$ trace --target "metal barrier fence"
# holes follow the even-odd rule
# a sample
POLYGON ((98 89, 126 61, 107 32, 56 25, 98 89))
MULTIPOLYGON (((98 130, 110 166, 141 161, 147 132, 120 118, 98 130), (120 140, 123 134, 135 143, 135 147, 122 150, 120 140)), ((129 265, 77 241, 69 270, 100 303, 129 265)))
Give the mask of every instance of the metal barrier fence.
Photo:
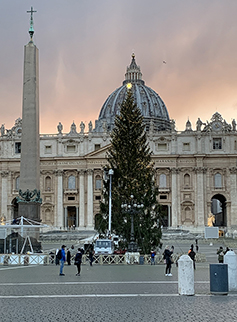
POLYGON ((3 266, 12 265, 46 265, 50 263, 50 259, 48 254, 0 254, 0 265, 5 265, 3 266))
MULTIPOLYGON (((50 265, 55 264, 55 255, 43 254, 0 254, 0 265, 50 265)), ((93 255, 93 264, 102 265, 106 264, 109 265, 113 264, 117 265, 121 264, 125 265, 130 264, 130 265, 137 264, 142 264, 147 265, 151 264, 151 255, 139 255, 139 253, 127 253, 124 255, 93 255)), ((163 254, 157 254, 155 257, 155 264, 157 265, 164 264, 163 254)), ((205 262, 206 258, 204 254, 196 253, 196 262, 205 262)), ((89 255, 82 255, 82 265, 85 265, 89 263, 89 255)), ((173 254, 172 259, 175 264, 182 254, 173 254)), ((73 264, 73 257, 72 262, 73 264)))

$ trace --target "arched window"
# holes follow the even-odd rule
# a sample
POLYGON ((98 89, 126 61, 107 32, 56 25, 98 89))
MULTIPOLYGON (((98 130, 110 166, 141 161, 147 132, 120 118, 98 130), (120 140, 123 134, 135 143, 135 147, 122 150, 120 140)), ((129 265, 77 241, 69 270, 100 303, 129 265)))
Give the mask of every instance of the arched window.
POLYGON ((189 174, 185 174, 184 177, 184 186, 186 187, 190 187, 190 181, 191 183, 190 176, 189 174))
POLYGON ((161 174, 159 180, 159 187, 162 188, 166 188, 167 187, 166 176, 165 174, 161 174))
POLYGON ((51 191, 51 177, 49 176, 48 175, 45 179, 45 190, 47 191, 51 191))
POLYGON ((98 174, 95 179, 95 189, 97 190, 101 190, 102 186, 102 181, 100 176, 98 174))
POLYGON ((15 190, 19 191, 17 190, 19 190, 19 186, 20 176, 18 176, 15 181, 15 190))
POLYGON ((75 176, 71 175, 70 177, 69 175, 68 182, 68 189, 71 190, 75 190, 76 188, 76 180, 75 176))
POLYGON ((222 175, 220 173, 216 173, 214 179, 214 184, 215 188, 222 188, 222 175))

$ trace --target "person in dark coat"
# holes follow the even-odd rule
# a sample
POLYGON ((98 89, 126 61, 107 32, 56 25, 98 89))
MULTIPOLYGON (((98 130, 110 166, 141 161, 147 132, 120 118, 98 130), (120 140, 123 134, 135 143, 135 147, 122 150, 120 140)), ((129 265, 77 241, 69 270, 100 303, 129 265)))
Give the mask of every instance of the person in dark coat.
POLYGON ((217 250, 218 260, 219 263, 224 263, 224 251, 222 246, 219 246, 221 247, 217 250))
POLYGON ((76 276, 80 276, 81 269, 82 255, 81 250, 82 249, 78 248, 78 251, 75 257, 75 263, 74 263, 77 267, 77 272, 76 276))
POLYGON ((193 266, 195 270, 196 268, 195 263, 195 259, 196 253, 194 252, 194 248, 193 244, 192 244, 189 251, 188 252, 189 257, 193 260, 193 266))
POLYGON ((172 260, 171 258, 173 253, 173 249, 174 249, 172 246, 171 250, 170 250, 168 245, 167 245, 163 254, 163 257, 165 261, 166 265, 165 276, 172 276, 171 269, 172 260))
POLYGON ((71 253, 68 247, 67 252, 67 261, 68 265, 71 265, 71 253))
POLYGON ((89 250, 89 258, 90 266, 92 266, 93 258, 93 253, 94 253, 91 247, 89 250))

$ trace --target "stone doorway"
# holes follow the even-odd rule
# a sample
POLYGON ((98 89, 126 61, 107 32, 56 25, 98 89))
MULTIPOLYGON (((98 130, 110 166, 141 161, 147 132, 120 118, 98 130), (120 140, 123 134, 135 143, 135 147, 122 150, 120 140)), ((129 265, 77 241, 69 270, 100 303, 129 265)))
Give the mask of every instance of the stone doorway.
POLYGON ((74 206, 68 206, 67 209, 67 227, 70 228, 76 227, 76 207, 74 206))
POLYGON ((164 227, 169 227, 169 221, 168 210, 168 206, 166 205, 161 205, 161 212, 162 216, 161 221, 161 225, 164 227))
POLYGON ((218 226, 226 227, 227 225, 227 218, 226 203, 226 199, 223 195, 219 194, 217 194, 213 196, 211 200, 211 211, 212 213, 215 217, 215 226, 220 227, 218 226))
POLYGON ((17 219, 18 217, 18 203, 16 198, 15 197, 12 201, 12 217, 13 219, 17 219))

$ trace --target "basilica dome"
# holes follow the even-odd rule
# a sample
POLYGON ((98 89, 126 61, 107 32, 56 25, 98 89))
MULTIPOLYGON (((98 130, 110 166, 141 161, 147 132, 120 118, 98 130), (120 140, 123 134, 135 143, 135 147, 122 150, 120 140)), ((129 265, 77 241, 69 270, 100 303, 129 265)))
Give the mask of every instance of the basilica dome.
POLYGON ((146 125, 146 130, 149 130, 151 123, 153 131, 163 131, 170 130, 170 121, 168 112, 166 107, 163 101, 157 93, 153 90, 145 85, 145 83, 142 79, 142 74, 140 68, 136 63, 135 59, 135 55, 133 53, 131 64, 127 67, 127 71, 125 75, 125 79, 121 87, 117 88, 107 99, 103 105, 99 115, 99 119, 96 121, 95 128, 95 132, 101 132, 107 130, 112 130, 114 123, 115 117, 120 111, 121 104, 125 100, 127 91, 127 84, 130 83, 132 84, 132 89, 134 100, 138 107, 139 107, 144 118, 144 121, 146 125))

